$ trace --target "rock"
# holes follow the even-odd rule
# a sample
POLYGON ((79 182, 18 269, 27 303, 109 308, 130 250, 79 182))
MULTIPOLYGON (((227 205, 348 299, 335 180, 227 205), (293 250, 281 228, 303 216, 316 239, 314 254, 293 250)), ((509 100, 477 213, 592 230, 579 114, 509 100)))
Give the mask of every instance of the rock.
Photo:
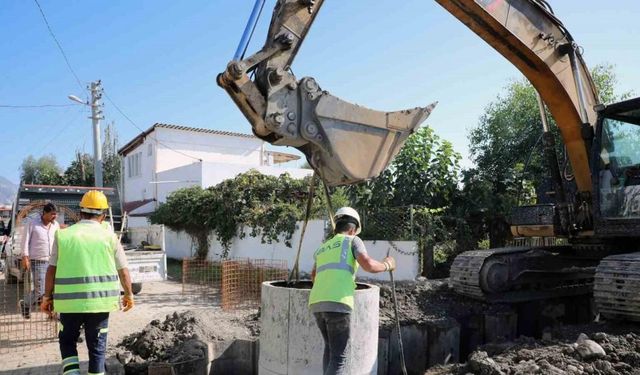
POLYGON ((599 360, 595 362, 594 363, 594 367, 604 373, 607 374, 611 373, 613 371, 613 367, 611 363, 607 361, 599 360))
POLYGON ((525 375, 538 373, 540 371, 540 367, 532 360, 528 361, 523 361, 516 365, 512 370, 515 375, 525 375))
POLYGON ((582 333, 580 333, 580 334, 576 340, 576 343, 580 343, 586 340, 589 340, 589 338, 586 334, 582 333))
POLYGON ((542 340, 546 341, 550 341, 552 340, 552 336, 551 332, 547 331, 544 331, 542 335, 542 340))
POLYGON ((542 370, 543 375, 544 374, 553 375, 564 375, 565 373, 564 371, 552 365, 547 361, 546 360, 542 360, 538 362, 538 364, 542 370))
POLYGON ((476 351, 471 354, 468 361, 468 365, 474 374, 481 375, 503 375, 505 374, 501 369, 499 365, 492 359, 488 356, 487 352, 481 351, 476 351))
POLYGON ((576 350, 582 358, 587 360, 590 359, 603 358, 606 354, 605 350, 596 342, 588 339, 584 339, 583 341, 578 344, 576 350))
POLYGON ((593 335, 593 340, 599 342, 605 341, 607 340, 607 336, 606 334, 602 332, 598 332, 593 335))
POLYGON ((526 349, 522 349, 517 352, 517 358, 522 361, 526 361, 535 359, 535 354, 532 350, 526 349))
POLYGON ((414 279, 418 282, 426 282, 427 280, 427 278, 423 276, 419 276, 414 279))
POLYGON ((125 375, 125 369, 123 365, 119 360, 118 358, 114 357, 110 357, 105 360, 105 374, 110 375, 125 375))
POLYGON ((129 363, 133 358, 133 354, 129 351, 124 351, 116 354, 117 359, 119 360, 122 365, 125 365, 129 363))

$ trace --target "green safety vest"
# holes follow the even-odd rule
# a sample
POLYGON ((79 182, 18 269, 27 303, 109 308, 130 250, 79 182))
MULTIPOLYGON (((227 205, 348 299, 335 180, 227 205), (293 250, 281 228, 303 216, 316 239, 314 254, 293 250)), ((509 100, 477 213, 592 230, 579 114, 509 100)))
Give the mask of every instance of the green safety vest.
POLYGON ((309 305, 320 302, 335 302, 344 304, 353 309, 354 304, 355 276, 358 266, 353 254, 351 245, 353 237, 342 234, 338 234, 324 243, 314 254, 316 269, 316 274, 314 283, 310 294, 309 305))
POLYGON ((64 313, 86 313, 109 312, 119 310, 119 299, 120 291, 118 275, 115 262, 116 243, 117 239, 113 233, 102 226, 89 223, 79 223, 56 232, 58 252, 54 288, 54 311, 64 313))

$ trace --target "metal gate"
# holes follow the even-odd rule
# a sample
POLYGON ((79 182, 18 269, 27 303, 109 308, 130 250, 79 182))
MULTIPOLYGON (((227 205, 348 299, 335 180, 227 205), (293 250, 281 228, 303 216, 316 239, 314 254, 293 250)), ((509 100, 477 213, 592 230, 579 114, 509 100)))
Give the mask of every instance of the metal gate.
POLYGON ((39 310, 39 306, 32 306, 28 318, 25 317, 19 306, 19 302, 29 295, 32 287, 30 272, 24 272, 21 281, 9 272, 9 268, 6 262, 8 258, 2 257, 0 261, 0 354, 28 351, 36 349, 41 345, 56 341, 57 333, 57 327, 56 320, 50 318, 44 313, 39 310))

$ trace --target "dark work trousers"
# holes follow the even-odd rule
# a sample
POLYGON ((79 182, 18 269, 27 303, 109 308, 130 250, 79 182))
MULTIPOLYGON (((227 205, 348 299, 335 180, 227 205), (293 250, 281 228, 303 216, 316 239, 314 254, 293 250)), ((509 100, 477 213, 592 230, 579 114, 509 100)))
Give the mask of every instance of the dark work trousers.
POLYGON ((107 340, 109 313, 60 313, 59 340, 59 344, 62 358, 63 370, 64 375, 71 375, 80 374, 78 353, 76 345, 80 332, 80 327, 84 324, 85 335, 89 358, 89 365, 88 374, 104 374, 105 370, 105 356, 107 340))
POLYGON ((343 368, 346 357, 346 348, 350 335, 350 313, 326 312, 313 313, 324 340, 323 370, 325 375, 329 375, 344 374, 343 368))

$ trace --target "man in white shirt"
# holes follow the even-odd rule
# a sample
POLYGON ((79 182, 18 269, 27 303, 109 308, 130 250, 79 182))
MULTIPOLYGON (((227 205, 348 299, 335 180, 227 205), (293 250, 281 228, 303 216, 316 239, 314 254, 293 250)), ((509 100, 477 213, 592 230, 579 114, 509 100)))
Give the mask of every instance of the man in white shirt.
POLYGON ((52 203, 47 203, 43 208, 42 215, 38 218, 33 220, 25 225, 22 241, 22 263, 24 268, 31 273, 33 289, 30 294, 26 296, 24 301, 20 300, 20 309, 24 318, 29 319, 32 306, 38 306, 44 293, 45 277, 55 237, 55 233, 60 227, 56 220, 57 216, 57 207, 52 203))

